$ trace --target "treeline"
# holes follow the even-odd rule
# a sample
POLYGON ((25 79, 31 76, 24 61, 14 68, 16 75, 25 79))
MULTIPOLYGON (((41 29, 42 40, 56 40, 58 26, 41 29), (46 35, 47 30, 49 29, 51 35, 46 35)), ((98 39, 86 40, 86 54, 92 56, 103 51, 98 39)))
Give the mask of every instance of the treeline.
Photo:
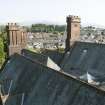
POLYGON ((4 62, 6 57, 7 57, 7 34, 5 28, 5 26, 0 26, 0 68, 4 62))
POLYGON ((53 25, 39 24, 32 24, 29 30, 27 31, 36 32, 44 32, 51 33, 49 32, 56 33, 63 33, 65 31, 66 25, 53 25))

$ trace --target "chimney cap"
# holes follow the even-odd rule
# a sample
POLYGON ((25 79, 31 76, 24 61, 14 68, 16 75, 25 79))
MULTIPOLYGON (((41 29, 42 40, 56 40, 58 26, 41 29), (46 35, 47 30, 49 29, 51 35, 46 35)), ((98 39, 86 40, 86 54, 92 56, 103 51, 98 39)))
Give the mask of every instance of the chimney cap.
POLYGON ((68 15, 67 18, 73 18, 77 19, 75 18, 80 19, 80 17, 78 16, 72 15, 68 15))

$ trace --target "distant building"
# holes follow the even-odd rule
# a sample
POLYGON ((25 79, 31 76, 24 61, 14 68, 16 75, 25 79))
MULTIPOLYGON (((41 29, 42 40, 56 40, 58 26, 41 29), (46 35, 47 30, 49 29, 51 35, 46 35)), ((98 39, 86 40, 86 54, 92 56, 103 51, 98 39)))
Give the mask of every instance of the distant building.
POLYGON ((37 48, 41 49, 39 48, 50 49, 57 49, 57 47, 60 47, 65 48, 65 44, 64 46, 65 42, 65 40, 62 35, 58 34, 57 36, 57 34, 49 33, 28 33, 27 37, 28 35, 28 46, 33 46, 33 48, 37 48))

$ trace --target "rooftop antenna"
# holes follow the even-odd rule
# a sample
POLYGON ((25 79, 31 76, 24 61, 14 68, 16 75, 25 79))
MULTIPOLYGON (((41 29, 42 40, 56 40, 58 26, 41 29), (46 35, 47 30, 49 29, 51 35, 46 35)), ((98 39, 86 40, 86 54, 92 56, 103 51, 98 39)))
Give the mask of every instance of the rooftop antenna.
POLYGON ((25 92, 24 94, 23 92, 22 96, 21 105, 25 104, 24 103, 25 92))
POLYGON ((9 95, 13 82, 13 80, 11 80, 8 92, 8 96, 9 95))

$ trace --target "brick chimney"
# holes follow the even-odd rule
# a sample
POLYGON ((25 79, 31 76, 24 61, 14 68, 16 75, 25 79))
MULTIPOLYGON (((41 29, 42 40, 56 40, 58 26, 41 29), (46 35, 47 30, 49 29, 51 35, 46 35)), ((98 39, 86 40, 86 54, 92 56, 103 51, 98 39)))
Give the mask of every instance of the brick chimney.
POLYGON ((78 41, 80 37, 80 18, 78 16, 74 16, 71 15, 67 16, 66 23, 67 21, 67 33, 66 46, 66 50, 65 48, 66 52, 69 51, 71 46, 74 46, 72 45, 76 42, 74 41, 78 41))
POLYGON ((22 29, 15 23, 8 23, 8 25, 6 27, 8 39, 8 56, 10 56, 14 54, 15 53, 16 53, 20 54, 22 49, 26 47, 27 42, 27 38, 26 29, 25 31, 23 27, 22 29))

